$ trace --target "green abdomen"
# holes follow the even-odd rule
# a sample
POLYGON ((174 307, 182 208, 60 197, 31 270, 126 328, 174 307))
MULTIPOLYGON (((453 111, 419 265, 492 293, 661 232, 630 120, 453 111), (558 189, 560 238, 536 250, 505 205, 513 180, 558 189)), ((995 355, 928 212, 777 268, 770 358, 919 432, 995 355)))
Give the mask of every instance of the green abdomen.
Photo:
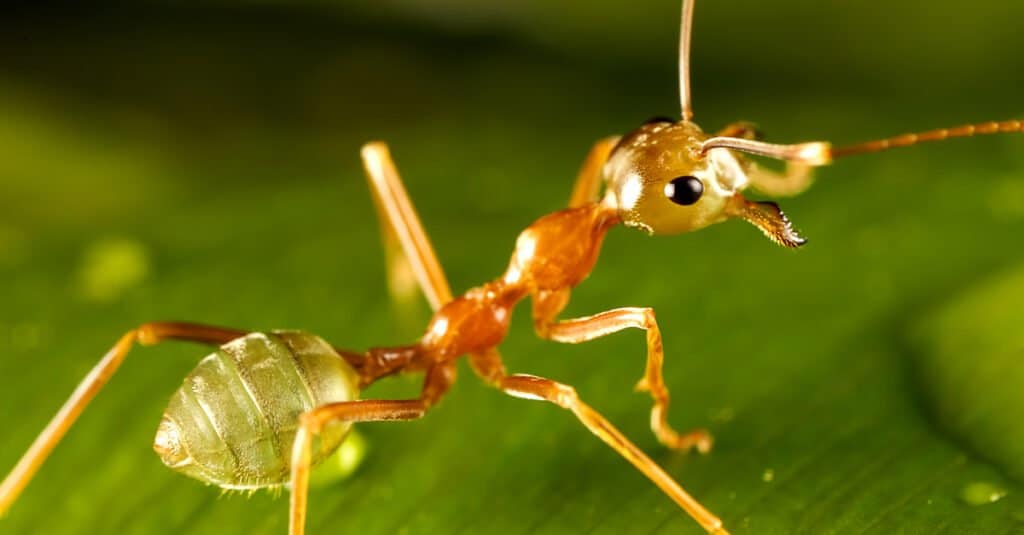
MULTIPOLYGON (((254 489, 287 483, 290 473, 290 457, 300 415, 322 404, 358 399, 358 378, 356 372, 325 342, 317 336, 295 331, 280 331, 269 333, 253 333, 225 344, 198 364, 171 399, 157 433, 154 448, 167 466, 202 481, 231 489, 254 489)), ((339 423, 326 427, 314 444, 314 462, 322 460, 341 444, 351 425, 339 423)))

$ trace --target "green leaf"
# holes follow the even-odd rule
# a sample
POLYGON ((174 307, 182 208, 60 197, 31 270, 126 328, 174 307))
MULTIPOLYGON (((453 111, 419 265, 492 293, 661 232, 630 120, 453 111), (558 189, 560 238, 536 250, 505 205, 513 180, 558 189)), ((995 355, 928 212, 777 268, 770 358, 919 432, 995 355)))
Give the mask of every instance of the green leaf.
MULTIPOLYGON (((1018 267, 940 308, 922 322, 916 334, 921 351, 916 366, 926 398, 930 403, 937 423, 983 458, 989 459, 1019 481, 1024 479, 1024 376, 1024 335, 1018 303, 1024 302, 1024 268, 1018 267)), ((1001 496, 1002 492, 985 485, 974 485, 965 492, 964 500, 971 502, 985 501, 994 496, 1001 496)))
MULTIPOLYGON (((521 43, 516 35, 487 39, 469 31, 428 30, 384 19, 377 26, 326 11, 158 6, 79 16, 32 13, 0 22, 6 52, 0 86, 0 472, 11 467, 86 372, 122 333, 146 320, 181 319, 252 329, 303 328, 352 349, 412 342, 429 319, 426 307, 396 309, 387 298, 378 226, 358 162, 360 142, 386 139, 456 291, 499 275, 519 231, 535 218, 564 206, 577 166, 592 141, 677 109, 673 47, 643 49, 636 64, 602 53, 626 43, 596 40, 584 62, 521 43)), ((717 442, 709 456, 675 454, 660 447, 648 429, 649 398, 631 391, 643 371, 644 335, 632 331, 574 347, 538 341, 523 306, 502 349, 510 369, 568 382, 737 533, 1016 533, 1024 529, 1024 488, 1002 457, 942 422, 921 359, 976 363, 969 389, 942 388, 951 406, 966 407, 982 392, 1020 393, 1016 376, 993 367, 1017 365, 1008 345, 1019 320, 1020 290, 983 290, 987 280, 1022 265, 1024 139, 1005 135, 836 162, 804 196, 779 202, 810 244, 797 251, 784 251, 741 222, 718 225, 691 235, 657 239, 623 228, 611 232, 594 274, 575 291, 566 315, 579 316, 621 306, 653 306, 663 330, 674 427, 709 427, 717 442), (977 338, 969 355, 956 347, 977 338), (932 328, 925 343, 910 336, 932 328)), ((311 491, 310 533, 700 533, 700 529, 655 487, 557 407, 507 397, 485 386, 464 365, 454 390, 422 421, 358 426, 368 448, 354 473, 311 491)), ((55 451, 0 525, 2 533, 285 533, 288 503, 268 493, 229 496, 165 469, 149 446, 167 399, 208 348, 170 344, 136 349, 55 451)), ((709 131, 735 119, 756 119, 774 142, 824 138, 844 142, 979 119, 1008 117, 1019 108, 1020 69, 1002 69, 1000 78, 971 79, 972 95, 944 86, 957 62, 931 49, 914 63, 915 81, 897 78, 885 89, 857 80, 871 69, 855 59, 868 35, 838 33, 827 70, 847 77, 816 76, 812 61, 795 62, 804 76, 732 84, 746 66, 713 62, 714 42, 738 53, 771 48, 730 25, 727 2, 703 2, 708 26, 698 26, 699 67, 693 76, 698 119, 709 131)), ((391 399, 416 395, 419 379, 410 375, 380 382, 365 395, 391 399)), ((1004 413, 985 408, 990 424, 1020 437, 1021 406, 1007 402, 1004 413)), ((772 29, 772 37, 810 51, 797 27, 772 29)), ((654 16, 643 25, 675 39, 674 21, 654 16)), ((757 72, 772 73, 785 58, 757 53, 757 72)), ((986 21, 957 31, 984 39, 986 21)), ((908 39, 916 20, 906 19, 898 36, 908 39)))

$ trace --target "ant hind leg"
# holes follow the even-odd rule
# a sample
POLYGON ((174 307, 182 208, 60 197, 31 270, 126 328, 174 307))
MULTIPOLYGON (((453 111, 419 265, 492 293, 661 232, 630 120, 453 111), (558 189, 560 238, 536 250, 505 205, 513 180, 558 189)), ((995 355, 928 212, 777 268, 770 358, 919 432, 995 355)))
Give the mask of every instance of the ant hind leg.
POLYGON ((57 444, 93 398, 117 370, 134 344, 153 345, 165 340, 178 340, 213 345, 219 345, 244 335, 247 331, 188 323, 170 322, 152 322, 143 325, 123 335, 79 384, 69 398, 32 444, 0 486, 0 517, 7 511, 57 444))
POLYGON ((290 535, 303 535, 308 499, 308 484, 311 467, 313 438, 329 423, 340 422, 395 421, 420 419, 448 390, 455 379, 455 364, 450 362, 436 365, 427 371, 420 398, 411 400, 362 400, 333 403, 319 407, 301 415, 299 428, 293 444, 291 463, 291 491, 289 531, 290 535))

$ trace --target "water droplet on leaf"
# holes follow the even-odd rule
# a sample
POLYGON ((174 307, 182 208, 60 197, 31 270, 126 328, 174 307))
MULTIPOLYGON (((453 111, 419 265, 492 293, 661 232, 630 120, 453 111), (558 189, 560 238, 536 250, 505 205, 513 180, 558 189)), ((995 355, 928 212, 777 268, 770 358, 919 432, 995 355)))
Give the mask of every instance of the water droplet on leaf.
POLYGON ((977 506, 995 502, 1003 498, 1007 492, 1004 488, 1000 487, 988 482, 972 482, 967 485, 961 490, 960 497, 963 502, 969 505, 977 506))
POLYGON ((358 469, 366 455, 368 446, 364 437, 353 429, 336 451, 315 467, 310 476, 310 485, 319 487, 329 485, 348 478, 358 469))

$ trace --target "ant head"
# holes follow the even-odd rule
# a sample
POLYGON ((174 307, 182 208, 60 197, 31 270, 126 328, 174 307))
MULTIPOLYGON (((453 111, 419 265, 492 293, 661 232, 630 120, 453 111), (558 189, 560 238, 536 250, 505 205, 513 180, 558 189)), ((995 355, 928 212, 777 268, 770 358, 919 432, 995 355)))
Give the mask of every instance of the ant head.
POLYGON ((821 165, 829 161, 829 145, 822 142, 790 146, 771 145, 743 138, 709 137, 693 122, 689 82, 689 54, 694 0, 683 0, 680 47, 680 98, 683 119, 677 122, 671 119, 653 119, 621 139, 611 154, 604 168, 607 192, 605 202, 616 210, 624 224, 642 229, 652 234, 673 234, 695 230, 734 217, 742 218, 757 226, 772 240, 787 247, 796 247, 806 242, 792 230, 788 220, 774 203, 748 201, 739 193, 749 185, 748 174, 756 165, 736 151, 753 153, 806 165, 821 165))
POLYGON ((741 218, 760 228, 770 239, 783 246, 796 247, 806 242, 792 230, 788 220, 775 203, 748 201, 741 193, 750 183, 750 177, 772 173, 760 170, 744 153, 782 160, 794 170, 805 173, 807 167, 824 165, 837 158, 959 137, 999 133, 1024 132, 1024 121, 1014 120, 974 124, 898 136, 833 149, 828 142, 815 142, 792 145, 776 145, 741 137, 713 137, 706 135, 693 121, 689 75, 690 41, 694 0, 683 0, 679 63, 680 99, 683 120, 654 119, 622 138, 610 154, 603 170, 606 186, 605 204, 614 209, 624 224, 642 229, 652 234, 673 234, 695 230, 732 218, 741 218))
POLYGON ((642 229, 651 234, 675 234, 700 229, 717 222, 736 217, 747 220, 757 226, 772 240, 787 247, 796 247, 806 242, 792 230, 788 220, 774 203, 749 201, 741 193, 749 184, 748 173, 755 166, 753 162, 732 150, 710 150, 739 142, 791 151, 813 152, 823 147, 819 144, 785 147, 758 143, 738 138, 710 138, 693 122, 658 118, 650 121, 621 139, 604 167, 607 194, 605 202, 615 208, 624 224, 642 229))
POLYGON ((699 229, 727 218, 726 209, 738 192, 747 186, 748 180, 738 161, 727 151, 717 151, 708 157, 701 155, 701 144, 707 137, 694 122, 658 118, 651 120, 621 139, 609 158, 604 169, 607 182, 608 202, 615 207, 624 223, 654 234, 673 234, 699 229))

